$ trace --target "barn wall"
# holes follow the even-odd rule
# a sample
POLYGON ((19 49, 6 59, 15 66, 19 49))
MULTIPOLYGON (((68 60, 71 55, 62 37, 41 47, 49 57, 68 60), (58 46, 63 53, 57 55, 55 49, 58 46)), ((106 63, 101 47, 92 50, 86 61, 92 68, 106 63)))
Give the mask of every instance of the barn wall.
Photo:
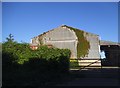
MULTIPOLYGON (((42 43, 48 45, 53 45, 53 46, 58 48, 65 49, 67 48, 70 49, 72 54, 71 53, 71 58, 77 58, 77 47, 78 39, 74 31, 69 29, 70 28, 65 27, 61 27, 61 26, 59 27, 49 31, 42 35, 42 43)), ((83 58, 88 59, 98 59, 100 58, 99 49, 99 36, 91 33, 84 32, 84 35, 90 44, 90 48, 88 52, 88 55, 85 57, 83 58)), ((37 39, 41 37, 36 36, 38 37, 34 37, 32 40, 32 43, 40 44, 39 39, 37 39)))
POLYGON ((90 47, 88 55, 84 58, 88 59, 100 59, 100 55, 99 50, 100 52, 99 43, 99 36, 91 33, 84 33, 85 36, 88 41, 89 41, 90 47))
POLYGON ((63 27, 59 27, 51 31, 46 33, 43 37, 43 44, 47 44, 47 45, 51 44, 55 47, 63 49, 67 49, 66 48, 70 49, 72 54, 71 53, 71 58, 77 58, 77 48, 76 50, 77 46, 77 38, 74 31, 67 29, 69 28, 63 27))
POLYGON ((32 37, 31 43, 34 44, 39 44, 39 39, 38 41, 39 37, 38 36, 33 38, 32 37))

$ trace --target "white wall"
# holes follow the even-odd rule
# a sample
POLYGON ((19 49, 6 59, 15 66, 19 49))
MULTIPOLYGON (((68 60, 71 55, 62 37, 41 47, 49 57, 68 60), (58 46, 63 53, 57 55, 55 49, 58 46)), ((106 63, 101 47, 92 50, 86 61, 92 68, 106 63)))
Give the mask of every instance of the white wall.
POLYGON ((67 28, 63 27, 59 27, 51 31, 46 33, 43 37, 44 44, 51 44, 56 47, 58 48, 65 49, 66 49, 66 48, 71 50, 72 54, 71 53, 71 58, 77 58, 77 48, 76 50, 77 44, 77 38, 75 32, 67 28))
MULTIPOLYGON (((54 29, 49 31, 50 32, 46 32, 46 34, 42 35, 43 44, 51 44, 56 47, 59 48, 66 48, 70 49, 72 53, 71 58, 77 58, 77 46, 78 38, 77 38, 75 33, 74 31, 69 29, 70 28, 62 27, 61 26, 59 27, 54 29)), ((100 58, 99 49, 99 36, 98 36, 94 34, 84 32, 84 35, 89 42, 90 43, 90 47, 89 51, 88 56, 87 56, 84 58, 91 59, 96 59, 100 58)), ((38 37, 34 37, 36 38, 33 38, 33 42, 31 43, 38 43, 36 44, 40 43, 38 41, 38 37)))
POLYGON ((91 58, 94 59, 100 58, 99 47, 99 36, 98 36, 94 34, 88 33, 86 34, 85 32, 84 34, 86 38, 89 42, 90 43, 90 47, 88 57, 84 57, 88 59, 90 58, 91 60, 91 58))

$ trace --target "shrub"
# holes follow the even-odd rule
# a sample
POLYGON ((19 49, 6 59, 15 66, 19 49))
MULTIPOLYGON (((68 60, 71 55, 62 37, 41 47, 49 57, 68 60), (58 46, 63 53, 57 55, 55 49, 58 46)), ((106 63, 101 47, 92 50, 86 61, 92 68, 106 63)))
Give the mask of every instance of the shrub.
POLYGON ((32 60, 34 61, 35 60, 42 59, 48 61, 46 62, 45 62, 48 67, 47 70, 62 71, 68 71, 69 69, 69 62, 70 54, 70 50, 66 49, 51 48, 49 48, 46 46, 42 46, 38 48, 39 49, 32 52, 34 52, 32 56, 32 60))
POLYGON ((3 54, 2 52, 3 59, 2 57, 3 65, 2 63, 3 67, 3 85, 7 84, 5 85, 11 84, 9 85, 16 84, 21 84, 21 85, 27 82, 30 84, 33 80, 37 80, 33 82, 35 82, 40 80, 42 83, 42 81, 46 82, 48 80, 52 80, 53 78, 57 78, 58 75, 63 74, 67 72, 68 72, 69 68, 69 62, 70 54, 70 50, 66 49, 50 48, 49 48, 46 46, 42 46, 40 47, 36 50, 32 50, 29 48, 29 44, 25 43, 10 42, 6 42, 4 43, 3 44, 3 50, 2 48, 3 54))
POLYGON ((78 60, 74 59, 71 59, 70 62, 70 68, 78 68, 79 66, 78 60))
MULTIPOLYGON (((21 44, 22 43, 12 42, 5 42, 4 44, 3 42, 3 47, 2 52, 6 53, 11 54, 9 58, 12 58, 12 62, 20 64, 22 64, 26 61, 28 61, 31 56, 31 51, 29 47, 29 44, 25 43, 21 44), (12 56, 14 57, 11 57, 12 56)), ((4 57, 4 56, 3 55, 3 57, 4 57)))

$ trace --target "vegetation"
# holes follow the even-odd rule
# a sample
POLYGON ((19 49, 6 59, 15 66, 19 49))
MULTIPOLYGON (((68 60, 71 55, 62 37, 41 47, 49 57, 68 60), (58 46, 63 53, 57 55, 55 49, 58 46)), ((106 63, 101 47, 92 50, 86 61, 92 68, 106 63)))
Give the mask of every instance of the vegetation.
POLYGON ((69 64, 70 68, 76 69, 74 68, 80 68, 79 65, 78 60, 76 59, 70 59, 70 66, 69 64))
POLYGON ((45 85, 45 83, 51 81, 55 79, 60 78, 60 75, 67 74, 69 69, 69 62, 70 54, 70 50, 66 49, 50 48, 49 48, 46 46, 41 46, 36 50, 32 50, 30 49, 29 44, 25 43, 18 43, 13 40, 13 36, 11 39, 9 35, 7 42, 4 42, 2 45, 3 49, 2 50, 2 58, 3 76, 3 86, 14 85, 20 86, 21 85, 25 85, 23 86, 30 85, 45 85))
POLYGON ((2 52, 2 43, 0 43, 0 52, 2 52))
POLYGON ((77 56, 78 58, 85 57, 88 53, 88 51, 90 47, 90 45, 86 38, 84 36, 84 31, 71 27, 64 25, 69 28, 75 32, 77 37, 78 37, 77 51, 77 56))

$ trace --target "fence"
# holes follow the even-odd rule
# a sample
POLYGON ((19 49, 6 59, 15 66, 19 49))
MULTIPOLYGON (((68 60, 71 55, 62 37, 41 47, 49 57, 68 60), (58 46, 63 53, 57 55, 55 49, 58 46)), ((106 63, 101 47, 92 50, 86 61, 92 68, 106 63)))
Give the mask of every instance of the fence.
POLYGON ((70 69, 79 69, 92 68, 101 68, 101 60, 99 59, 70 59, 70 69))

